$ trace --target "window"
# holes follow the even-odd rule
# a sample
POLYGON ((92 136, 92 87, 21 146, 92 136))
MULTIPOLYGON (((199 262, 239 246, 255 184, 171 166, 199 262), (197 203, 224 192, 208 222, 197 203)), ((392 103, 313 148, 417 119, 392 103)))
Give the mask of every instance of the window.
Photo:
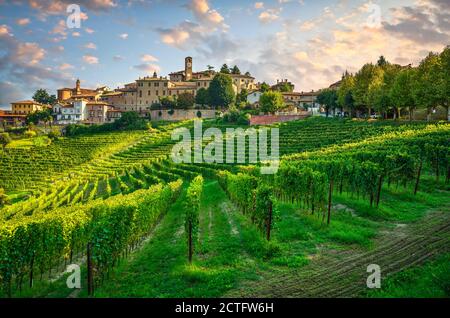
POLYGON ((142 98, 142 91, 139 91, 139 97, 142 98))
POLYGON ((151 95, 151 91, 149 89, 148 94, 149 97, 151 95))

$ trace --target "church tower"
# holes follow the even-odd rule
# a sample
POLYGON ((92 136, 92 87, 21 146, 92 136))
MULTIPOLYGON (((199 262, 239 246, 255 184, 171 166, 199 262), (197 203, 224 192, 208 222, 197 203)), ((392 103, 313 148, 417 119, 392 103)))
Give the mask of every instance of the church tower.
POLYGON ((77 79, 76 84, 76 95, 77 95, 81 94, 80 81, 81 80, 77 79))
POLYGON ((188 81, 192 79, 192 57, 186 57, 185 60, 185 80, 188 81))

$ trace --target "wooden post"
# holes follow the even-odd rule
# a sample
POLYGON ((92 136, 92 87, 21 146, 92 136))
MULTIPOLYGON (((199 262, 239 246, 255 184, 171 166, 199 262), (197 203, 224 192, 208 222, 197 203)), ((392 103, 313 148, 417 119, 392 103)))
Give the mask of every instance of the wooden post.
POLYGON ((334 180, 332 179, 330 179, 329 189, 328 202, 328 210, 327 221, 327 225, 331 224, 330 223, 331 215, 332 197, 333 188, 334 184, 334 180))
POLYGON ((272 201, 270 201, 268 211, 267 230, 266 236, 267 234, 267 240, 270 241, 271 228, 272 222, 273 209, 273 205, 272 201))
POLYGON ((192 239, 192 223, 193 222, 189 221, 188 232, 188 257, 189 263, 192 263, 193 250, 192 239))
POLYGON ((376 203, 376 207, 378 208, 380 200, 381 195, 381 191, 383 179, 383 176, 380 176, 379 179, 377 192, 376 203))
POLYGON ((88 295, 91 296, 92 296, 94 292, 93 279, 92 257, 91 243, 88 243, 87 246, 87 270, 88 290, 88 295))
POLYGON ((31 261, 30 268, 29 283, 29 287, 32 288, 33 286, 33 274, 34 260, 34 256, 33 254, 31 261))
POLYGON ((420 178, 422 167, 423 162, 421 159, 418 171, 415 185, 414 194, 415 195, 417 194, 420 178))

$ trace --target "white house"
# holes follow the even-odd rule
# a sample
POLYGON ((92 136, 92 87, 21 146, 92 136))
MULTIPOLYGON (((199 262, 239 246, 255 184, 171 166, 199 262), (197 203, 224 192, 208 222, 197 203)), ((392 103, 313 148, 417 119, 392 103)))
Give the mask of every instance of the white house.
POLYGON ((79 99, 81 100, 76 100, 71 103, 58 103, 53 106, 53 112, 56 118, 56 123, 65 125, 66 124, 75 124, 84 121, 88 118, 87 101, 83 99, 79 99))
POLYGON ((252 105, 256 104, 254 103, 259 103, 260 96, 262 95, 262 92, 258 90, 256 91, 250 92, 247 96, 247 102, 252 105))

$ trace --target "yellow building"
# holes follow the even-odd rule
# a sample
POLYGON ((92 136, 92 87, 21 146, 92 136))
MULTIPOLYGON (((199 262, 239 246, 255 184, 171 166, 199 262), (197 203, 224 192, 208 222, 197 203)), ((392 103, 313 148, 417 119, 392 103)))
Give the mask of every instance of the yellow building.
POLYGON ((47 108, 47 106, 36 102, 31 100, 27 100, 23 101, 20 101, 11 103, 12 107, 12 113, 14 114, 18 114, 27 115, 34 112, 41 111, 47 108))

